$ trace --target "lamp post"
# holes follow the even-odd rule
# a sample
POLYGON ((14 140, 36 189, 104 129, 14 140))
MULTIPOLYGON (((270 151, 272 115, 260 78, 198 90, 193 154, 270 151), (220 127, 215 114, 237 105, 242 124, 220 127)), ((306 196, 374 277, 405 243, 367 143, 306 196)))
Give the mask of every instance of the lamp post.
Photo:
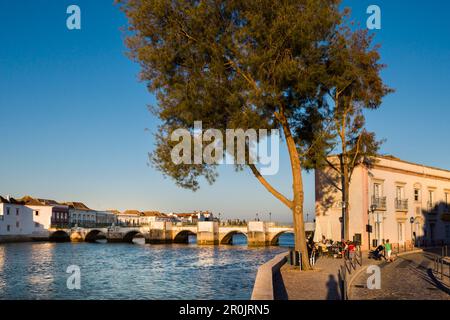
POLYGON ((259 221, 259 215, 260 214, 256 213, 256 221, 259 221))
MULTIPOLYGON (((372 231, 372 226, 370 224, 370 213, 368 216, 368 223, 367 227, 368 237, 368 247, 369 251, 371 247, 370 240, 370 235, 372 231)), ((372 214, 373 217, 375 211, 377 208, 378 207, 374 204, 373 203, 370 207, 370 211, 372 214)))
POLYGON ((415 241, 413 241, 413 225, 415 221, 415 218, 414 217, 410 217, 411 231, 411 242, 413 247, 415 247, 415 241))
POLYGON ((271 222, 271 217, 272 213, 270 211, 269 213, 269 222, 271 222))
POLYGON ((345 223, 346 205, 345 201, 342 201, 342 215, 340 219, 341 223, 341 239, 344 239, 345 241, 345 230, 347 226, 345 226, 345 223))

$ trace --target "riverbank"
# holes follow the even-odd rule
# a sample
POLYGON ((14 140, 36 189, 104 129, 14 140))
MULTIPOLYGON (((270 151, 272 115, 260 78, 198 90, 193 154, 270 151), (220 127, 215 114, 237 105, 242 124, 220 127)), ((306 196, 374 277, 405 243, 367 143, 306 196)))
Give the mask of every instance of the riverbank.
POLYGON ((43 236, 25 235, 10 235, 12 236, 4 235, 0 235, 0 244, 13 243, 35 242, 39 242, 48 241, 51 239, 47 236, 43 236))

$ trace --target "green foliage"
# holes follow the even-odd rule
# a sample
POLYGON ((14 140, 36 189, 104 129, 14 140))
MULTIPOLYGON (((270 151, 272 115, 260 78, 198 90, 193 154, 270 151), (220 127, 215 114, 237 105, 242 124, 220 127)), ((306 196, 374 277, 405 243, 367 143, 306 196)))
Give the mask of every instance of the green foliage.
POLYGON ((174 165, 170 162, 169 133, 176 128, 192 129, 194 121, 202 120, 204 128, 215 128, 221 130, 239 128, 269 129, 281 127, 274 114, 283 110, 298 146, 302 147, 303 138, 299 134, 311 131, 310 126, 320 127, 320 119, 326 106, 323 96, 328 89, 330 68, 330 49, 342 17, 338 9, 339 0, 285 0, 281 1, 265 0, 239 1, 235 0, 189 0, 118 0, 129 21, 128 37, 126 41, 131 57, 141 65, 140 78, 147 83, 150 91, 156 94, 158 103, 154 111, 163 122, 157 136, 156 150, 151 157, 157 168, 174 179, 181 186, 193 189, 199 188, 198 177, 205 176, 210 183, 216 178, 214 165, 174 165), (317 116, 318 124, 312 124, 305 120, 310 116, 317 116))
MULTIPOLYGON (((332 165, 327 160, 332 153, 339 153, 343 155, 343 161, 350 180, 354 168, 361 164, 370 166, 378 152, 383 141, 377 141, 375 133, 366 131, 364 109, 376 109, 381 105, 383 97, 394 91, 383 83, 380 72, 386 66, 380 63, 379 46, 372 45, 373 36, 368 34, 368 30, 352 30, 344 24, 338 31, 330 44, 330 49, 327 63, 328 77, 325 85, 329 103, 325 111, 317 115, 309 115, 304 121, 315 128, 308 131, 308 127, 302 127, 307 130, 300 133, 301 143, 305 148, 304 159, 306 168, 321 168, 332 165)), ((340 172, 340 164, 335 169, 340 172)))

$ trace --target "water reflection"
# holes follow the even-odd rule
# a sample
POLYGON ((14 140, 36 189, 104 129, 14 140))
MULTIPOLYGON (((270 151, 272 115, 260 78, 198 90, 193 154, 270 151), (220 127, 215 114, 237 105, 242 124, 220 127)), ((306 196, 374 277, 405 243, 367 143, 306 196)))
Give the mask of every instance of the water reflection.
POLYGON ((53 267, 55 264, 53 259, 55 243, 53 243, 48 246, 43 247, 38 244, 31 244, 37 249, 29 250, 27 259, 28 263, 26 280, 27 284, 27 290, 32 293, 37 288, 39 288, 39 298, 47 299, 51 298, 51 292, 53 291, 54 273, 53 267))
MULTIPOLYGON (((133 244, 106 244, 101 241, 94 243, 29 243, 0 245, 0 299, 249 299, 258 266, 286 249, 282 247, 249 248, 245 245, 247 237, 237 234, 233 240, 234 245, 222 246, 197 246, 195 237, 190 238, 188 244, 152 245, 144 244, 142 239, 135 239, 133 244), (81 290, 68 290, 66 286, 67 279, 70 275, 65 272, 69 265, 78 265, 81 270, 81 290)), ((280 245, 293 244, 293 236, 283 235, 280 239, 280 245)))
POLYGON ((4 246, 0 246, 0 292, 5 290, 6 284, 6 280, 4 275, 5 275, 4 271, 5 261, 5 255, 6 247, 4 246))

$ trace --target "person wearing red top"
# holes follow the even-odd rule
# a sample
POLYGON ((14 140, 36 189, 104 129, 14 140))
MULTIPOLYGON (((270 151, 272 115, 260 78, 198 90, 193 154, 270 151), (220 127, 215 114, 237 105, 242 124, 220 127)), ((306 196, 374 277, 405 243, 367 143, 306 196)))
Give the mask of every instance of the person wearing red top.
POLYGON ((354 243, 353 242, 349 242, 348 246, 349 258, 351 260, 353 260, 355 255, 356 247, 354 243))

